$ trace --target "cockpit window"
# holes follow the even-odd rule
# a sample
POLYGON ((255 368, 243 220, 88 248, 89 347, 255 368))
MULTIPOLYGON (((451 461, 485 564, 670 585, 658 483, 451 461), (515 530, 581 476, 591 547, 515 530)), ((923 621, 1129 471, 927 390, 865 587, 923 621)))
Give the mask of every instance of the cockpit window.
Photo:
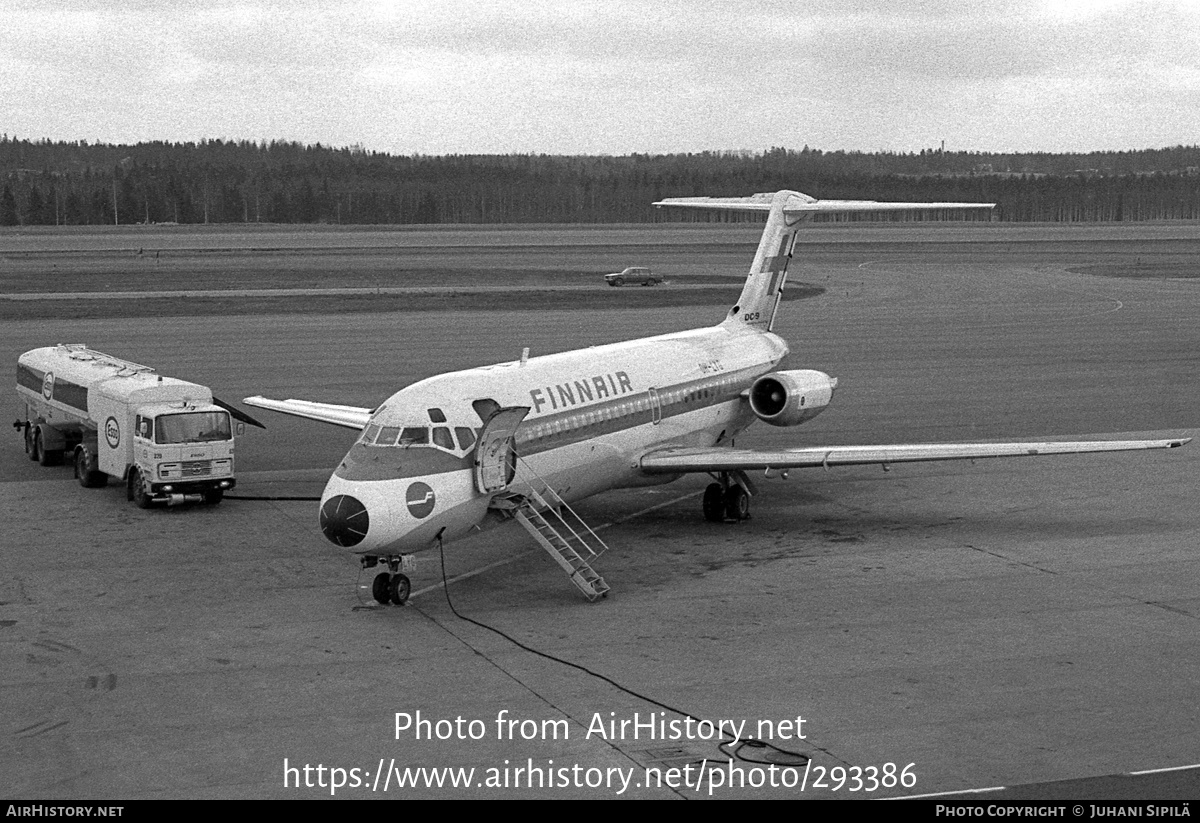
POLYGON ((405 427, 400 435, 399 445, 403 447, 428 444, 429 440, 429 429, 426 427, 405 427))
POLYGON ((434 423, 446 423, 447 421, 444 412, 438 408, 430 408, 428 411, 430 421, 434 423))
MULTIPOLYGON (((366 426, 358 442, 363 445, 381 447, 417 448, 421 447, 436 448, 455 454, 468 451, 476 444, 477 434, 473 429, 467 427, 433 426, 381 426, 375 422, 366 426)), ((439 416, 445 421, 446 415, 439 409, 428 409, 428 417, 433 418, 439 416)))
POLYGON ((433 442, 435 446, 451 451, 455 450, 454 440, 448 427, 438 427, 433 429, 433 442))

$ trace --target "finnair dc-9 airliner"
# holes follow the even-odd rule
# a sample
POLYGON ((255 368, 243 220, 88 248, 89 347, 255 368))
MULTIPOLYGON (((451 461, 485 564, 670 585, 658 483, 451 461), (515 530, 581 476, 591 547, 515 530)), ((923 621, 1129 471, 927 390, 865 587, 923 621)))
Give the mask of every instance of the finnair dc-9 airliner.
POLYGON ((329 540, 359 556, 364 568, 387 565, 373 581, 374 599, 399 605, 408 599, 413 555, 509 520, 518 520, 590 600, 605 595, 610 588, 591 564, 605 544, 570 508, 570 503, 607 490, 669 482, 687 473, 709 473, 714 479, 703 495, 703 516, 711 521, 746 518, 755 487, 747 471, 783 472, 795 468, 1169 448, 1185 445, 1189 439, 1046 442, 820 446, 767 451, 733 448, 733 438, 757 420, 776 426, 796 426, 816 416, 831 403, 838 379, 813 369, 776 369, 789 350, 786 341, 772 331, 798 231, 814 214, 992 208, 982 203, 896 203, 820 200, 790 190, 736 198, 689 197, 664 199, 655 206, 767 213, 766 224, 742 293, 718 325, 431 376, 397 391, 374 409, 290 399, 245 398, 246 404, 354 429, 362 433, 330 478, 320 501, 319 527, 329 540))

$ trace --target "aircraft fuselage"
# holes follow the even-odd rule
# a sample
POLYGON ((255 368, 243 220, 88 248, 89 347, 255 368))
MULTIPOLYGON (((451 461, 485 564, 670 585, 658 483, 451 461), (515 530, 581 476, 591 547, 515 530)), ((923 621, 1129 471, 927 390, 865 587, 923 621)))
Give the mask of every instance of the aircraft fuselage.
POLYGON ((489 513, 490 496, 476 488, 473 451, 482 421, 478 406, 529 407, 514 442, 520 460, 509 490, 519 495, 548 484, 567 503, 608 489, 668 482, 674 477, 644 475, 639 469, 640 454, 663 445, 708 446, 727 442, 756 419, 742 395, 754 380, 777 366, 789 349, 778 335, 722 325, 437 375, 406 387, 382 404, 330 479, 322 497, 323 530, 329 539, 360 555, 391 555, 416 552, 502 521, 489 513))

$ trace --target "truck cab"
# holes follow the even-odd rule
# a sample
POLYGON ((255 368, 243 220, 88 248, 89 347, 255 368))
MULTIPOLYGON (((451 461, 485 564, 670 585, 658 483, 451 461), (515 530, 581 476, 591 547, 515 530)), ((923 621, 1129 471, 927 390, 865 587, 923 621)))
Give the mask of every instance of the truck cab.
MULTIPOLYGON (((195 405, 182 402, 140 406, 133 416, 133 463, 126 478, 131 499, 143 506, 155 501, 178 502, 201 499, 209 503, 218 502, 226 490, 234 488, 234 433, 228 410, 209 404, 195 405)), ((101 469, 108 474, 121 475, 116 471, 120 458, 119 445, 108 451, 112 462, 106 469, 103 457, 106 451, 101 449, 101 469)))

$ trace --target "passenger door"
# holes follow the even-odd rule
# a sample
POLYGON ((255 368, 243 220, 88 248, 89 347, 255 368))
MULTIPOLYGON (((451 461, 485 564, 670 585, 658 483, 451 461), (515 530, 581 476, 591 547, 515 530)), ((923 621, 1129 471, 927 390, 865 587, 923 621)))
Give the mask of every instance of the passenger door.
POLYGON ((485 421, 473 453, 476 486, 481 494, 493 494, 506 488, 514 478, 516 470, 516 455, 513 441, 518 427, 529 411, 529 407, 510 407, 498 409, 485 421))

